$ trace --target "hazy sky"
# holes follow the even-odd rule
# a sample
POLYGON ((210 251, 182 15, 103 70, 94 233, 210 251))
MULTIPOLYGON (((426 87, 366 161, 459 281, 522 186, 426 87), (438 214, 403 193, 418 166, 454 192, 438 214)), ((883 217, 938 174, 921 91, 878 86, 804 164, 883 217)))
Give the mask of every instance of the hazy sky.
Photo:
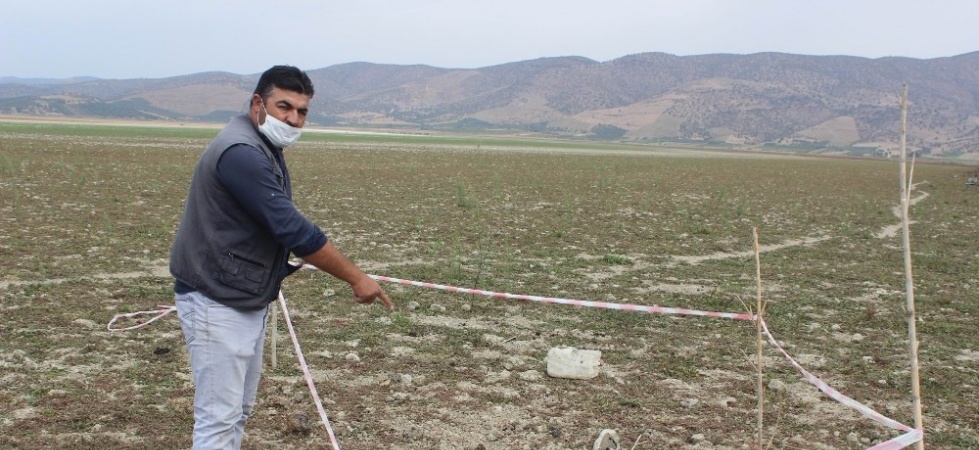
POLYGON ((769 51, 811 55, 894 56, 929 58, 952 56, 979 50, 979 0, 411 0, 159 0, 0 0, 0 76, 59 78, 84 75, 105 78, 155 78, 209 71, 226 71, 241 74, 259 73, 274 64, 292 64, 308 70, 357 61, 392 64, 423 64, 448 68, 474 68, 550 56, 582 56, 602 62, 635 53, 660 52, 682 55, 721 53, 744 54, 769 51))

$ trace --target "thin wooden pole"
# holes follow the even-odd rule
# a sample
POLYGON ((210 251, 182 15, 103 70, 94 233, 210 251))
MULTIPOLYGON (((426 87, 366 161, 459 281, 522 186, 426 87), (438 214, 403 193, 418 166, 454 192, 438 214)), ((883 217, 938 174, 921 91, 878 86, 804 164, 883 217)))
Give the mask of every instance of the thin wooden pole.
POLYGON ((272 323, 271 332, 271 365, 274 372, 277 368, 277 353, 278 331, 277 319, 278 315, 277 303, 273 302, 270 309, 272 323))
MULTIPOLYGON (((919 377, 918 354, 918 344, 916 328, 916 318, 910 244, 909 217, 908 213, 910 198, 906 165, 907 103, 907 96, 908 88, 906 82, 902 88, 901 109, 900 149, 901 155, 900 162, 900 179, 902 220, 906 297, 906 309, 909 338, 909 349, 913 403, 915 428, 923 431, 923 424, 919 377)), ((916 444, 916 448, 920 450, 924 449, 924 435, 916 444)))
POLYGON ((753 226, 752 230, 753 234, 756 268, 756 282, 757 298, 755 326, 756 324, 757 378, 758 412, 757 413, 757 450, 763 450, 764 446, 764 396, 763 373, 764 366, 763 351, 762 319, 764 307, 762 299, 762 291, 760 261, 760 250, 758 238, 757 228, 753 226))

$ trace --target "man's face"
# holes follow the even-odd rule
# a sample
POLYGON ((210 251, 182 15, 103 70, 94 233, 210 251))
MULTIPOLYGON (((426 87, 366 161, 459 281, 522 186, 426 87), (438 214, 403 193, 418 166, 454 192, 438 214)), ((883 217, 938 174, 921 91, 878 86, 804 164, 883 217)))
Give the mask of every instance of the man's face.
POLYGON ((263 110, 261 97, 257 94, 253 94, 251 106, 253 117, 257 124, 263 124, 265 121, 265 112, 284 122, 294 127, 300 128, 304 126, 311 98, 307 95, 274 87, 265 101, 265 108, 263 110))

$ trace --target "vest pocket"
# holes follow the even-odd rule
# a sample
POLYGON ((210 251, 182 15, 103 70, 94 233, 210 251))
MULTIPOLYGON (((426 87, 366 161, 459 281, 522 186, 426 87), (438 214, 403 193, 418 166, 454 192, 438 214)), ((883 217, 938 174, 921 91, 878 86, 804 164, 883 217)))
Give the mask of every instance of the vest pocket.
POLYGON ((269 275, 269 271, 264 264, 246 259, 232 253, 228 253, 221 261, 220 280, 223 284, 235 289, 253 294, 257 294, 261 293, 263 287, 266 282, 269 275))

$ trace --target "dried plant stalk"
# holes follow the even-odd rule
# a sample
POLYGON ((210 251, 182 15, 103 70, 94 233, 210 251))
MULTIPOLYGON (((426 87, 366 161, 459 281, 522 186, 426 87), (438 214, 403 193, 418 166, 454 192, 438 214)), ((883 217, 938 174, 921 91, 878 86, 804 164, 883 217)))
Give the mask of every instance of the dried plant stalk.
POLYGON ((764 396, 763 373, 764 368, 763 351, 763 341, 762 324, 764 308, 764 303, 762 297, 762 291, 760 261, 760 249, 758 238, 757 228, 753 227, 752 230, 753 234, 756 269, 756 282, 757 298, 755 323, 756 327, 757 373, 756 372, 757 382, 758 405, 757 420, 757 449, 762 450, 764 447, 764 396))
MULTIPOLYGON (((916 318, 913 283, 908 210, 910 201, 910 193, 906 165, 907 105, 907 84, 903 84, 901 101, 900 160, 900 175, 901 203, 906 294, 906 309, 909 339, 909 352, 915 428, 923 431, 923 424, 920 389, 918 358, 918 344, 916 328, 916 318)), ((918 450, 924 450, 924 436, 915 444, 918 450)))

